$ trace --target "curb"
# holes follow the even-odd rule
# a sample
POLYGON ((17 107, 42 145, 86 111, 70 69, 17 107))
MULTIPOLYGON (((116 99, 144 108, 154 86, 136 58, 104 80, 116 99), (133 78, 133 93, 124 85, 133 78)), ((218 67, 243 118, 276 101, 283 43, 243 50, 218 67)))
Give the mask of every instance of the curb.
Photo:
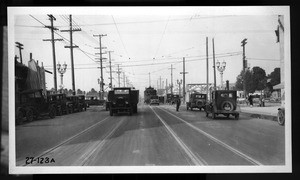
POLYGON ((277 116, 271 115, 260 114, 256 113, 244 112, 239 112, 242 114, 249 116, 253 118, 263 119, 268 120, 277 121, 277 116))

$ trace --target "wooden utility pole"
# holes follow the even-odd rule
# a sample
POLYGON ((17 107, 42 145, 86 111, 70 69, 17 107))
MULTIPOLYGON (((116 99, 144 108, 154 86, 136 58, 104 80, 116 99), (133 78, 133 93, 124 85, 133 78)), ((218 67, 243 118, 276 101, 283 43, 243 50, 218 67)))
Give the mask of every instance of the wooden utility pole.
POLYGON ((166 78, 166 82, 165 80, 166 84, 166 87, 165 85, 166 91, 166 95, 168 92, 168 82, 166 78))
POLYGON ((20 58, 20 62, 22 65, 22 54, 21 50, 24 49, 23 46, 24 45, 19 42, 15 42, 16 44, 16 46, 19 50, 20 58))
POLYGON ((151 81, 150 72, 148 73, 149 75, 149 87, 151 87, 151 81))
POLYGON ((120 87, 120 74, 121 72, 119 66, 121 64, 117 64, 118 68, 117 75, 118 73, 118 87, 120 87))
POLYGON ((50 19, 49 19, 51 23, 51 26, 45 26, 45 27, 50 29, 51 31, 51 39, 43 39, 43 41, 51 41, 52 45, 53 62, 53 66, 54 80, 54 87, 56 93, 57 91, 57 81, 56 66, 56 62, 55 45, 55 41, 63 41, 63 39, 55 39, 54 36, 54 30, 58 30, 58 29, 54 27, 53 23, 56 19, 53 15, 49 14, 51 15, 48 15, 50 19))
POLYGON ((207 78, 206 82, 207 80, 206 84, 207 88, 206 94, 207 92, 207 102, 208 100, 208 96, 210 96, 209 93, 209 75, 208 60, 208 37, 206 37, 206 64, 207 74, 207 78))
POLYGON ((173 94, 173 69, 176 69, 172 67, 174 66, 171 64, 171 68, 167 68, 170 69, 171 69, 171 94, 173 94))
POLYGON ((125 88, 125 72, 123 70, 123 85, 125 88))
POLYGON ((246 38, 241 41, 242 45, 241 45, 243 48, 243 72, 244 70, 243 77, 243 83, 244 97, 246 97, 246 93, 247 93, 246 89, 246 85, 245 76, 247 69, 247 63, 245 53, 245 44, 247 44, 247 40, 246 38))
POLYGON ((109 63, 110 75, 110 79, 109 77, 110 81, 110 85, 111 89, 113 89, 112 82, 112 76, 111 63, 111 52, 115 52, 113 51, 107 51, 109 54, 109 63))
POLYGON ((69 15, 70 25, 70 29, 68 30, 61 30, 61 32, 70 32, 70 46, 65 46, 65 48, 70 48, 71 60, 71 64, 72 80, 72 84, 73 94, 74 96, 76 92, 75 85, 75 79, 74 66, 73 49, 73 48, 77 48, 79 47, 75 45, 74 47, 73 42, 73 32, 77 31, 81 31, 81 29, 79 28, 74 28, 73 30, 72 23, 72 15, 69 15))
MULTIPOLYGON (((102 49, 106 48, 104 47, 102 47, 101 38, 104 36, 108 36, 105 34, 101 34, 97 35, 93 35, 93 37, 99 37, 99 48, 100 52, 95 54, 100 54, 100 71, 101 75, 100 80, 100 90, 101 94, 100 95, 100 99, 103 100, 104 89, 103 85, 104 87, 103 71, 103 61, 102 54, 106 54, 104 53, 102 53, 102 49)), ((97 47, 96 49, 98 49, 97 47)))
POLYGON ((162 82, 161 84, 161 75, 160 77, 160 82, 159 89, 163 89, 161 87, 162 82))
POLYGON ((212 39, 213 51, 213 62, 214 76, 214 90, 216 90, 216 74, 215 59, 215 53, 214 42, 214 38, 212 39))
POLYGON ((183 74, 183 102, 185 102, 185 93, 186 95, 185 86, 185 74, 189 73, 185 71, 185 57, 183 57, 183 72, 180 72, 180 74, 183 74))

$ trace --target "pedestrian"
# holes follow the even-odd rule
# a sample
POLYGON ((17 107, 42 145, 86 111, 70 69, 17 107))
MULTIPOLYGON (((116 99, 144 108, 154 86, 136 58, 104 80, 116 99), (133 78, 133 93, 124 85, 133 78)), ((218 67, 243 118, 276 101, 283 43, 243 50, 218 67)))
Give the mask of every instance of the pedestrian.
POLYGON ((260 107, 265 107, 265 100, 263 95, 261 95, 260 98, 260 107))
POLYGON ((179 109, 181 102, 179 97, 176 102, 176 111, 179 111, 179 109))
POLYGON ((248 98, 250 105, 250 107, 253 107, 253 98, 251 94, 250 94, 248 98))

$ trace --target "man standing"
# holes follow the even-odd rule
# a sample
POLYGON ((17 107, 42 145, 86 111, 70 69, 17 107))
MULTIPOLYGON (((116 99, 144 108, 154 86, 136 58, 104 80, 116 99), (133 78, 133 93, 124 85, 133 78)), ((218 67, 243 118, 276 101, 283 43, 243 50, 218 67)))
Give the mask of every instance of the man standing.
POLYGON ((176 102, 176 111, 178 111, 181 103, 180 98, 178 98, 176 102))

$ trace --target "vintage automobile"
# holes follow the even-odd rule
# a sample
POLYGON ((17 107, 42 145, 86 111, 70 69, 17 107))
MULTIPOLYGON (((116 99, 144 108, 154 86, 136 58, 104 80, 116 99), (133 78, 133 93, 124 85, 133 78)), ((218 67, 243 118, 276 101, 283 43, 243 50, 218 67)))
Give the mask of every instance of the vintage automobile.
POLYGON ((194 108, 198 108, 200 111, 201 109, 205 110, 206 102, 207 95, 205 94, 203 94, 195 92, 196 93, 190 93, 192 94, 187 93, 186 98, 186 107, 188 111, 190 109, 192 112, 194 108))
POLYGON ((78 99, 79 107, 80 111, 84 111, 82 110, 86 111, 87 108, 87 104, 85 100, 85 95, 77 95, 78 99))
POLYGON ((171 102, 172 106, 174 104, 176 104, 177 100, 180 98, 178 94, 175 95, 174 93, 172 96, 171 102))
POLYGON ((238 119, 239 117, 239 113, 237 110, 237 91, 233 90, 214 90, 216 91, 212 91, 212 98, 211 96, 212 101, 210 103, 206 104, 205 113, 206 111, 206 116, 207 118, 210 113, 212 114, 212 118, 215 119, 217 115, 222 114, 228 118, 231 115, 235 117, 235 119, 238 119))
POLYGON ((51 104, 53 104, 56 109, 56 114, 60 116, 61 115, 65 114, 72 113, 73 106, 72 102, 68 100, 66 94, 60 93, 58 94, 49 94, 47 97, 48 102, 51 104))
POLYGON ((51 118, 55 118, 56 114, 56 110, 53 104, 52 104, 48 102, 46 97, 44 97, 42 89, 33 89, 29 90, 26 90, 20 93, 18 97, 15 98, 18 98, 18 104, 16 107, 16 124, 20 124, 24 122, 24 118, 28 121, 32 121, 38 119, 38 117, 45 115, 50 117, 51 118))
POLYGON ((71 113, 76 112, 82 111, 82 109, 80 105, 78 96, 74 95, 70 95, 72 96, 67 96, 67 100, 70 101, 71 107, 72 105, 71 113))
POLYGON ((159 105, 160 102, 159 101, 158 96, 157 98, 155 97, 151 99, 150 100, 150 105, 157 104, 155 105, 159 105))
POLYGON ((137 106, 139 99, 139 92, 138 90, 134 90, 130 88, 124 87, 120 87, 122 88, 115 88, 108 93, 108 99, 110 107, 109 108, 110 112, 110 116, 113 116, 114 112, 115 113, 127 112, 130 115, 134 114, 132 113, 137 113, 137 106))

